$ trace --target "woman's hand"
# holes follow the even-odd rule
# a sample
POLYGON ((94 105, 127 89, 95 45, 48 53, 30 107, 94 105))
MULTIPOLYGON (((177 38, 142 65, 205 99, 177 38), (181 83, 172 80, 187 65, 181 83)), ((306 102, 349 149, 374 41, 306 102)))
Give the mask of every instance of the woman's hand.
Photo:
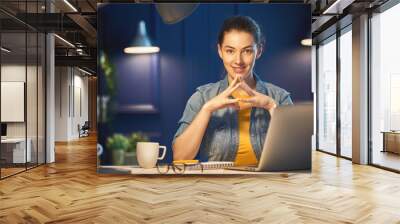
POLYGON ((239 109, 239 99, 234 99, 230 98, 231 94, 240 87, 242 82, 241 82, 239 77, 237 76, 232 82, 227 89, 222 92, 204 104, 203 109, 210 113, 223 108, 230 107, 237 109, 239 109))
POLYGON ((240 88, 244 90, 250 97, 246 98, 240 98, 239 101, 245 103, 245 108, 254 107, 263 108, 269 111, 271 115, 277 106, 274 100, 270 97, 266 95, 260 93, 250 88, 245 82, 241 82, 240 84, 240 88))

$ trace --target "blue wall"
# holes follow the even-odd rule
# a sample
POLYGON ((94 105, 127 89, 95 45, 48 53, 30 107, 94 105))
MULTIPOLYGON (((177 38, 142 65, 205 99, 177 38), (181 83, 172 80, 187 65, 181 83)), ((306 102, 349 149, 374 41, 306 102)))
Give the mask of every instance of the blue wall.
MULTIPOLYGON (((169 162, 172 157, 171 142, 177 128, 177 122, 181 116, 187 100, 198 86, 211 82, 215 82, 222 78, 224 70, 222 63, 217 53, 217 35, 224 19, 237 14, 250 16, 259 23, 266 37, 266 46, 265 51, 261 58, 256 62, 255 71, 264 80, 277 85, 291 92, 293 101, 312 101, 311 84, 311 48, 302 46, 300 40, 311 37, 311 13, 309 5, 297 4, 201 4, 193 14, 181 22, 173 25, 165 25, 152 4, 104 4, 99 7, 98 14, 98 49, 107 53, 112 61, 116 66, 118 85, 118 92, 117 97, 119 102, 136 100, 136 102, 152 100, 155 92, 159 98, 155 100, 159 113, 137 114, 128 114, 116 113, 112 132, 128 134, 134 131, 144 131, 150 133, 153 141, 158 141, 163 145, 167 145, 169 152, 167 156, 169 162), (122 50, 130 43, 135 35, 139 19, 146 22, 148 31, 153 40, 160 48, 160 53, 156 55, 125 55, 122 50), (157 80, 156 86, 151 80, 157 80)), ((104 81, 99 72, 100 84, 99 95, 104 94, 104 81)), ((109 162, 109 153, 106 152, 102 158, 103 165, 109 162)), ((100 137, 99 142, 104 144, 104 139, 100 137)))

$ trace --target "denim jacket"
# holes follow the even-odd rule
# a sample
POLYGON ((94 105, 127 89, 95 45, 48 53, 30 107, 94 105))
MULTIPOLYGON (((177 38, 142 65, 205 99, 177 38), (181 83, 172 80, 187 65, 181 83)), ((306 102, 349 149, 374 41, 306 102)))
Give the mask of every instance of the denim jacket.
MULTIPOLYGON (((217 161, 234 161, 236 157, 239 142, 238 123, 238 111, 232 108, 224 108, 213 112, 202 140, 199 151, 197 156, 202 160, 217 161)), ((205 103, 223 91, 228 87, 228 79, 226 74, 224 79, 217 82, 204 85, 197 88, 195 93, 189 98, 182 116, 178 123, 179 126, 173 141, 187 128, 205 103)), ((261 154, 270 119, 270 115, 268 111, 262 108, 252 108, 250 119, 250 138, 253 149, 258 160, 260 159, 261 154)), ((263 81, 253 72, 256 83, 256 91, 269 96, 273 98, 278 106, 292 104, 290 93, 283 89, 272 84, 263 81)))

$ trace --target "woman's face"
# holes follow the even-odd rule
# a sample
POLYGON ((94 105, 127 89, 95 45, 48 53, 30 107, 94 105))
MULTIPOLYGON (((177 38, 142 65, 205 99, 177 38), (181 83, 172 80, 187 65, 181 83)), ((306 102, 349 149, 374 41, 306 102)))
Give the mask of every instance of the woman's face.
POLYGON ((225 68, 231 80, 235 78, 236 75, 239 75, 244 81, 251 75, 256 59, 260 57, 261 53, 261 49, 258 48, 253 36, 247 32, 235 30, 230 31, 225 33, 222 44, 218 44, 218 51, 219 55, 223 62, 225 68))

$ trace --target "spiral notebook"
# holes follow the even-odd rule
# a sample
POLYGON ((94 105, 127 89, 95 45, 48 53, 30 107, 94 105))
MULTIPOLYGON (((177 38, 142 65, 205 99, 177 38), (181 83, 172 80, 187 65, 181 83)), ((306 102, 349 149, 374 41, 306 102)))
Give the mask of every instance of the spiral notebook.
POLYGON ((234 162, 228 161, 213 161, 209 162, 202 162, 199 164, 194 165, 192 166, 188 166, 187 169, 196 170, 201 169, 201 165, 203 168, 203 170, 218 169, 222 169, 232 167, 234 166, 234 162))

